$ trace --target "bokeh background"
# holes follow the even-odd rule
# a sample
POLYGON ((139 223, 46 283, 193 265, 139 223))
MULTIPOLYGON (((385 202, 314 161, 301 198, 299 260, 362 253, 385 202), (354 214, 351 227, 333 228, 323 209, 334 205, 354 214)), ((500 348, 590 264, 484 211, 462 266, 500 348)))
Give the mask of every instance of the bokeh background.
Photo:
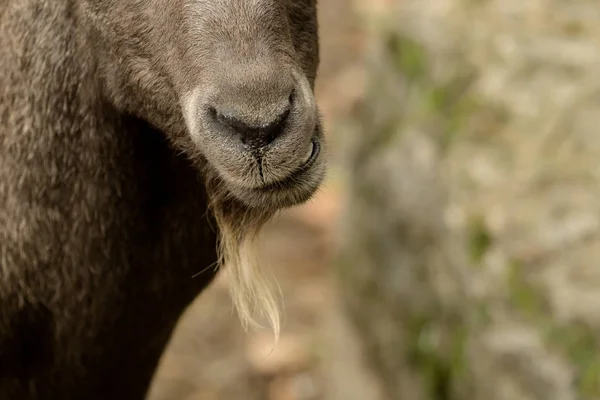
POLYGON ((330 145, 330 172, 324 187, 310 203, 285 212, 266 228, 262 240, 262 256, 279 280, 286 305, 282 337, 275 348, 270 331, 243 332, 234 313, 223 278, 201 295, 182 319, 158 371, 148 400, 600 400, 600 2, 593 0, 320 0, 321 65, 316 89, 330 145))

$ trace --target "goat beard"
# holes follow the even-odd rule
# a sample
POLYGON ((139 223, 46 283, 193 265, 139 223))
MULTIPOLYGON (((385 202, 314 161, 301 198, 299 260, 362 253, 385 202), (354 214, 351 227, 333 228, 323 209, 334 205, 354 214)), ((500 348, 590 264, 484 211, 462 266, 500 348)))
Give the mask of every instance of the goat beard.
POLYGON ((259 328, 264 326, 259 323, 259 319, 267 320, 277 340, 280 332, 280 289, 275 280, 267 275, 265 267, 260 264, 258 254, 258 238, 263 227, 278 211, 264 208, 249 208, 231 195, 215 172, 205 169, 205 179, 207 191, 209 198, 209 207, 219 229, 218 254, 218 268, 223 270, 226 275, 231 299, 244 329, 248 330, 251 326, 259 328))

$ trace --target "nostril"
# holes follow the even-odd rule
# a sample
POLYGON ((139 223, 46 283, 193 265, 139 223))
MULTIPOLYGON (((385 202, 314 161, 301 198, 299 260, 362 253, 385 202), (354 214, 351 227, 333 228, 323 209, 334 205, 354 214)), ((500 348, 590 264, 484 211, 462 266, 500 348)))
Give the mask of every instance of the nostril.
POLYGON ((290 112, 290 107, 288 106, 277 118, 270 123, 262 127, 261 128, 268 132, 277 134, 283 127, 289 116, 290 112))
POLYGON ((291 111, 294 94, 292 93, 289 98, 289 101, 284 110, 274 119, 266 123, 251 123, 244 121, 244 118, 234 114, 233 112, 220 112, 216 107, 209 107, 208 110, 211 119, 223 128, 239 136, 242 143, 253 149, 258 149, 266 146, 272 142, 282 134, 291 111))
POLYGON ((250 127, 246 126, 241 137, 241 142, 253 149, 256 149, 264 147, 268 145, 281 135, 285 127, 285 125, 290 113, 290 107, 288 106, 278 117, 269 123, 258 127, 250 127))

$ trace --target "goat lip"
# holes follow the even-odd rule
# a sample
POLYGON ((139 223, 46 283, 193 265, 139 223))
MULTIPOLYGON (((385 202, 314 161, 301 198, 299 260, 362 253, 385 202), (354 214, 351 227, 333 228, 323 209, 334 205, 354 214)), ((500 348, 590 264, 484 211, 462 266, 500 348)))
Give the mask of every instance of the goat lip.
POLYGON ((317 161, 321 152, 321 143, 316 135, 311 141, 310 154, 307 153, 304 163, 297 169, 289 175, 282 179, 257 188, 255 189, 263 192, 276 191, 294 186, 300 177, 310 171, 317 161))
POLYGON ((320 153, 321 149, 321 145, 317 137, 313 137, 309 151, 308 151, 303 164, 300 168, 301 169, 306 168, 310 168, 316 161, 320 153))

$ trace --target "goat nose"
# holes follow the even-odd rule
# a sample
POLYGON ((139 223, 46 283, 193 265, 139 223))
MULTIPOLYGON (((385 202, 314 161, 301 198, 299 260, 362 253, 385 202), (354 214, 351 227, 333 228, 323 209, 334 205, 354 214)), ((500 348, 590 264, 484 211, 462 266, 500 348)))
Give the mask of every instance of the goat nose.
POLYGON ((290 114, 292 97, 291 95, 284 107, 278 107, 279 112, 269 113, 263 117, 258 116, 248 117, 243 113, 237 113, 234 107, 212 107, 211 113, 215 122, 222 128, 234 133, 243 144, 254 150, 259 149, 268 145, 281 135, 284 130, 286 122, 290 114))

